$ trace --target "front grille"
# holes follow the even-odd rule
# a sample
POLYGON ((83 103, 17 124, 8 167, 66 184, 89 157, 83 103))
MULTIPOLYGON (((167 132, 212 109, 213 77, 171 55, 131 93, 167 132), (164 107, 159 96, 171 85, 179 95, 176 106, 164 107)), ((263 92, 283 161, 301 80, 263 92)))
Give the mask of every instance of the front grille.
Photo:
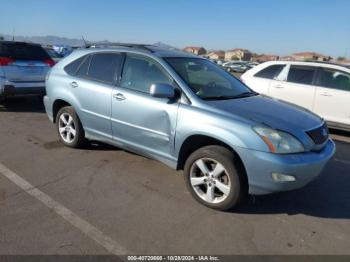
POLYGON ((314 142, 314 143, 318 145, 322 144, 328 140, 329 134, 328 128, 326 124, 323 124, 323 125, 315 129, 308 131, 307 132, 307 133, 311 138, 314 142))

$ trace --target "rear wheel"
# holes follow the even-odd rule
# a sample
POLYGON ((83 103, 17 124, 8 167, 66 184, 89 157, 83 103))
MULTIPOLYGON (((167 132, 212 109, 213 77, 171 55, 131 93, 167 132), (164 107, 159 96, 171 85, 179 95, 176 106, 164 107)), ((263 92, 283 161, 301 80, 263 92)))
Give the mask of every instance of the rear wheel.
POLYGON ((221 146, 207 146, 199 149, 190 155, 185 164, 184 172, 186 185, 193 196, 197 201, 211 208, 219 210, 227 210, 232 208, 238 204, 244 196, 245 194, 243 179, 244 174, 240 174, 240 169, 235 167, 234 155, 231 151, 221 146))
POLYGON ((86 141, 84 131, 80 121, 72 106, 68 106, 60 109, 56 117, 56 124, 59 137, 61 142, 65 145, 69 147, 76 148, 82 147, 86 141))

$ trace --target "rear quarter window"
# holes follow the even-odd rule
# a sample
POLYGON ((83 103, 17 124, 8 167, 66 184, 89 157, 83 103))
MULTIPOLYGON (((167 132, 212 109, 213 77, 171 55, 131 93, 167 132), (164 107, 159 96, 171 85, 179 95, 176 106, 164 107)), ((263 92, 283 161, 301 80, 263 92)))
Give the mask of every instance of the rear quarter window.
POLYGON ((70 75, 74 76, 76 73, 79 67, 86 58, 88 56, 85 56, 81 57, 75 60, 66 66, 64 68, 65 72, 70 75))

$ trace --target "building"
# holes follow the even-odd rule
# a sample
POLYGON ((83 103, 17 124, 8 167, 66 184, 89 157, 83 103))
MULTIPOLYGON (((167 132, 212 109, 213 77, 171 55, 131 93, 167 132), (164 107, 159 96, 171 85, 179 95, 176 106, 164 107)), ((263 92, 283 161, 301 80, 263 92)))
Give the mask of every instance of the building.
POLYGON ((219 60, 224 60, 225 58, 225 52, 223 51, 211 51, 213 52, 209 52, 206 56, 207 57, 210 59, 219 60))
POLYGON ((191 53, 193 53, 197 55, 203 55, 207 53, 206 49, 202 47, 187 47, 183 49, 185 51, 191 53))
POLYGON ((279 58, 279 60, 284 61, 295 61, 295 58, 292 56, 283 56, 279 58))
POLYGON ((252 57, 252 53, 249 50, 240 48, 236 48, 236 49, 229 50, 225 52, 225 60, 239 60, 250 61, 252 57))
POLYGON ((318 53, 312 52, 302 52, 298 53, 295 53, 291 56, 293 56, 295 60, 300 61, 329 61, 333 58, 332 57, 323 55, 318 53))
POLYGON ((252 61, 258 62, 260 63, 270 61, 274 61, 279 60, 279 56, 277 55, 273 55, 261 54, 263 55, 259 55, 253 58, 252 61))

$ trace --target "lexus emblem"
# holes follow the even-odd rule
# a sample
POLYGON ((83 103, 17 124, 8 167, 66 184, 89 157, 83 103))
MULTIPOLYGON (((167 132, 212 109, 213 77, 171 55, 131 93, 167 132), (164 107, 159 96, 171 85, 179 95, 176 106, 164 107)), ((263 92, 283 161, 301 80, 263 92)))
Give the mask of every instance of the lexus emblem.
POLYGON ((325 138, 328 134, 327 129, 325 128, 323 128, 322 130, 322 134, 325 138))

